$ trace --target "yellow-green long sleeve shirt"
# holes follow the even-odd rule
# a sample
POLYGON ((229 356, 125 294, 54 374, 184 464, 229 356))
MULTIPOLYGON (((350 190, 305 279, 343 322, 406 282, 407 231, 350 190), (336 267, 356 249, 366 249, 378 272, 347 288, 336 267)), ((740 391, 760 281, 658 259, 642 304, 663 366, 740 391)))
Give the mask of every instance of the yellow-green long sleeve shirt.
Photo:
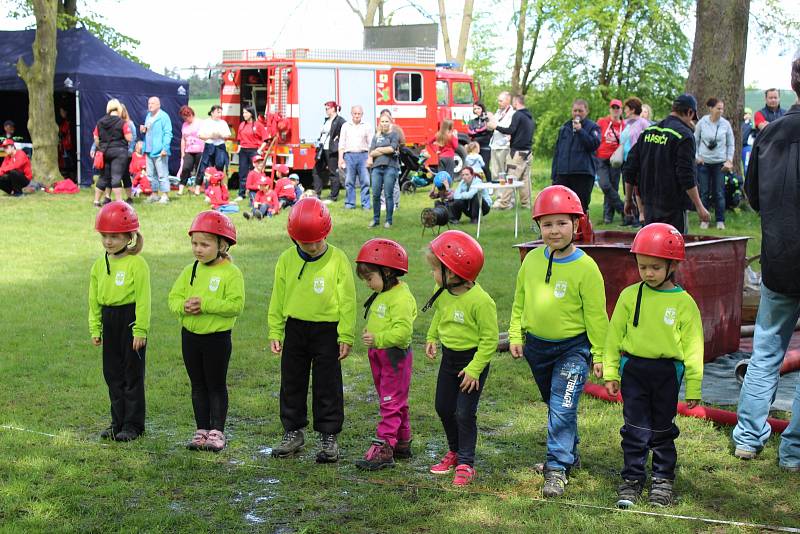
POLYGON ((276 264, 273 286, 268 313, 269 339, 283 341, 286 321, 289 317, 296 319, 314 322, 337 322, 338 342, 353 345, 355 332, 356 294, 352 267, 345 253, 328 243, 327 249, 320 258, 308 262, 301 258, 295 246, 283 251, 276 264))
POLYGON ((627 287, 622 291, 614 309, 606 341, 603 362, 604 381, 620 381, 620 353, 625 352, 638 357, 654 359, 667 358, 682 361, 685 367, 686 399, 700 400, 703 372, 704 339, 701 315, 695 301, 686 291, 679 287, 669 290, 655 290, 645 284, 643 288, 638 327, 633 326, 639 283, 627 287))
POLYGON ((181 325, 189 331, 196 334, 206 334, 230 330, 243 310, 245 299, 243 275, 240 270, 228 259, 211 266, 198 262, 194 280, 190 286, 193 264, 189 264, 181 273, 169 293, 168 304, 170 311, 177 315, 181 325), (201 313, 196 315, 186 314, 184 310, 184 302, 191 297, 200 297, 201 313))
POLYGON ((453 295, 447 291, 442 292, 434 304, 434 314, 426 338, 429 343, 438 341, 450 349, 460 351, 477 348, 475 355, 465 369, 466 373, 474 379, 478 378, 497 350, 498 332, 496 305, 493 298, 477 282, 473 287, 461 295, 453 295))
POLYGON ((528 252, 518 272, 509 330, 509 343, 514 344, 524 344, 524 334, 529 333, 541 339, 559 341, 574 337, 586 332, 596 361, 602 357, 608 324, 604 283, 602 275, 594 260, 578 248, 566 258, 554 258, 550 283, 545 283, 549 254, 544 246, 528 252))
POLYGON ((101 337, 102 332, 101 311, 103 306, 119 306, 132 303, 136 303, 135 310, 136 321, 133 327, 133 336, 146 338, 149 332, 151 312, 151 292, 149 267, 145 260, 139 255, 127 255, 119 258, 109 255, 108 260, 110 275, 106 269, 106 261, 104 257, 97 258, 91 269, 88 301, 89 305, 89 329, 91 337, 101 337))
POLYGON ((401 282, 387 291, 379 293, 371 305, 367 319, 366 330, 375 336, 374 348, 382 349, 393 347, 405 349, 409 347, 411 343, 413 330, 413 323, 417 316, 417 304, 406 283, 401 282))

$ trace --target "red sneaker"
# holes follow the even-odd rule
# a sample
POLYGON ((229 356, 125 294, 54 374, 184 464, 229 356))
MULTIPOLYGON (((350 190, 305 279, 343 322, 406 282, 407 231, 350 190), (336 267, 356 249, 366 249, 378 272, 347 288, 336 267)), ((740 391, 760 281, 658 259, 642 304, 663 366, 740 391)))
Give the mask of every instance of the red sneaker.
POLYGON ((456 467, 455 474, 453 481, 453 486, 464 486, 469 484, 473 481, 476 476, 476 472, 474 468, 466 464, 461 464, 456 467))
POLYGON ((451 469, 455 467, 458 463, 457 458, 457 453, 453 451, 449 451, 442 459, 439 463, 435 465, 430 468, 430 472, 434 474, 445 474, 449 473, 451 469))

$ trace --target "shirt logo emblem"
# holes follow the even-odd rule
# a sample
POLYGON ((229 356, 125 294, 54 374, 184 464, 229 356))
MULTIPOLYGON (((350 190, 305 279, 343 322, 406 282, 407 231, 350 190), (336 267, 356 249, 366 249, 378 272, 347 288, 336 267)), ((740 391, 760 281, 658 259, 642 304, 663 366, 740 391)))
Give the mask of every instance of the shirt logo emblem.
POLYGON ((671 326, 674 325, 677 317, 677 312, 675 308, 666 308, 664 315, 664 323, 671 326))
POLYGON ((116 271, 115 283, 118 287, 124 285, 125 279, 125 272, 123 271, 118 271, 117 273, 116 271))
POLYGON ((568 285, 566 281, 556 281, 554 289, 554 296, 559 299, 564 297, 566 293, 568 285))
POLYGON ((316 277, 313 282, 313 286, 315 293, 320 294, 324 293, 325 285, 325 281, 323 277, 316 277))
POLYGON ((463 324, 464 322, 464 315, 463 311, 457 310, 455 310, 454 313, 453 320, 456 322, 463 324))
POLYGON ((208 289, 213 292, 217 291, 219 287, 220 283, 220 277, 213 277, 209 280, 209 284, 208 289))
POLYGON ((380 304, 376 309, 376 313, 377 317, 381 318, 385 318, 386 312, 386 305, 384 304, 380 304))

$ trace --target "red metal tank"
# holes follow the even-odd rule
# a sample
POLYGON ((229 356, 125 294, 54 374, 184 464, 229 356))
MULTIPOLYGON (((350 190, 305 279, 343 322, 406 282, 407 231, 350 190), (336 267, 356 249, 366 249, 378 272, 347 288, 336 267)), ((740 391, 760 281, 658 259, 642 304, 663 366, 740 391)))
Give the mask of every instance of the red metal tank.
MULTIPOLYGON (((739 350, 743 283, 747 237, 716 238, 711 236, 688 235, 686 239, 686 260, 682 262, 676 274, 676 282, 687 290, 696 301, 702 317, 705 342, 704 361, 711 361, 720 356, 739 350)), ((630 249, 635 233, 612 231, 599 231, 594 233, 593 243, 575 243, 595 260, 604 277, 608 314, 610 318, 621 291, 627 286, 640 281, 637 265, 630 249)), ((517 245, 521 259, 531 250, 543 244, 538 240, 517 245)))

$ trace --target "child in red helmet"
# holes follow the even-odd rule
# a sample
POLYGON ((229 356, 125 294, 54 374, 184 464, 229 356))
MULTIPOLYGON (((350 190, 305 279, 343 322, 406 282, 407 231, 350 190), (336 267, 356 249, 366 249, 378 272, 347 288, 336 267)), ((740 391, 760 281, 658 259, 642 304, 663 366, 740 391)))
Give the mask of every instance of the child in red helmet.
POLYGON ((211 204, 212 209, 217 209, 221 206, 228 203, 229 199, 229 193, 224 180, 225 175, 222 171, 218 171, 213 167, 208 167, 205 171, 206 181, 207 185, 205 191, 205 201, 211 204))
POLYGON ((146 167, 146 156, 142 153, 143 145, 142 140, 136 142, 135 146, 135 150, 131 155, 131 160, 129 166, 129 171, 132 181, 133 196, 138 196, 143 195, 148 197, 153 193, 150 181, 147 176, 146 167))
POLYGON ((282 208, 293 206, 302 195, 302 188, 299 184, 299 175, 292 173, 287 177, 278 179, 275 185, 275 190, 282 208))
POLYGON ((317 198, 299 200, 288 215, 287 232, 295 245, 283 252, 276 263, 268 316, 270 345, 273 353, 281 357, 280 418, 285 431, 281 443, 272 449, 272 456, 279 458, 293 457, 303 446, 305 441, 304 429, 307 425, 307 401, 309 374, 313 375, 312 395, 313 427, 320 435, 320 448, 315 459, 320 463, 336 462, 339 458, 337 436, 341 431, 344 419, 344 406, 341 361, 349 355, 354 339, 355 317, 355 288, 351 265, 343 251, 327 243, 326 239, 332 227, 331 217, 327 207, 317 198))
POLYGON ((246 188, 250 204, 253 205, 254 199, 260 187, 258 186, 263 178, 267 178, 271 189, 272 185, 272 179, 268 177, 264 171, 265 161, 263 155, 258 154, 252 159, 254 167, 253 170, 250 170, 246 178, 246 188))
POLYGON ((271 187, 271 180, 266 176, 262 176, 259 182, 259 189, 254 197, 252 213, 246 211, 242 214, 248 220, 252 217, 261 220, 264 216, 271 217, 280 212, 280 204, 277 196, 275 192, 271 187))
POLYGON ((475 280, 482 268, 484 261, 483 251, 476 240, 464 232, 451 230, 441 234, 430 243, 426 258, 432 269, 432 275, 439 288, 423 308, 423 312, 433 306, 435 311, 426 338, 426 357, 436 359, 437 341, 442 343, 442 356, 437 381, 435 406, 447 436, 449 450, 440 462, 430 468, 433 474, 447 474, 455 467, 454 486, 468 485, 475 477, 474 461, 477 436, 476 416, 479 399, 488 374, 490 361, 497 348, 498 326, 495 302, 475 280))
POLYGON ((370 239, 362 246, 356 259, 358 275, 373 292, 365 304, 365 318, 367 322, 361 339, 368 348, 368 356, 375 386, 378 394, 381 419, 374 438, 364 457, 356 462, 357 467, 368 470, 375 470, 394 466, 394 458, 407 459, 411 457, 411 434, 408 411, 408 399, 412 368, 412 353, 410 347, 417 306, 408 286, 398 278, 408 272, 408 256, 402 246, 390 239, 370 239))
POLYGON ((546 461, 536 467, 544 473, 543 495, 548 498, 563 495, 571 469, 579 467, 577 412, 579 399, 588 376, 593 354, 599 359, 602 354, 608 323, 603 276, 595 262, 573 244, 579 221, 585 215, 578 195, 566 186, 556 185, 543 189, 534 202, 533 217, 538 224, 545 247, 536 248, 527 254, 518 272, 509 328, 510 351, 514 358, 526 357, 543 401, 548 405, 546 461))
POLYGON ((624 465, 621 475, 623 480, 618 489, 618 506, 624 509, 634 505, 641 496, 647 475, 646 468, 648 454, 652 451, 652 479, 649 494, 649 504, 665 507, 673 502, 673 487, 677 457, 674 441, 680 433, 675 423, 679 390, 684 375, 686 379, 686 400, 689 408, 695 408, 701 399, 704 345, 702 321, 698 307, 690 294, 674 283, 673 277, 679 262, 685 259, 684 239, 678 230, 669 224, 653 223, 638 230, 630 251, 635 255, 642 282, 629 286, 623 290, 615 306, 607 336, 602 364, 597 364, 603 376, 608 393, 615 396, 622 391, 624 424, 621 430, 624 465))
POLYGON ((203 211, 196 216, 188 232, 195 261, 184 268, 169 293, 168 304, 170 311, 176 315, 182 327, 181 334, 183 359, 191 383, 192 403, 196 424, 196 432, 188 445, 188 449, 218 452, 227 446, 224 430, 228 408, 226 377, 232 349, 231 330, 243 310, 245 297, 243 277, 239 269, 233 264, 227 250, 236 243, 236 230, 229 217, 216 211, 203 211))
POLYGON ((137 215, 131 206, 121 201, 114 201, 102 207, 96 218, 95 229, 100 233, 105 255, 96 260, 91 269, 89 291, 89 329, 94 345, 103 347, 103 373, 108 386, 111 405, 111 425, 100 433, 100 438, 131 442, 144 432, 145 414, 144 380, 146 345, 150 323, 151 295, 149 266, 139 254, 144 246, 137 215))

